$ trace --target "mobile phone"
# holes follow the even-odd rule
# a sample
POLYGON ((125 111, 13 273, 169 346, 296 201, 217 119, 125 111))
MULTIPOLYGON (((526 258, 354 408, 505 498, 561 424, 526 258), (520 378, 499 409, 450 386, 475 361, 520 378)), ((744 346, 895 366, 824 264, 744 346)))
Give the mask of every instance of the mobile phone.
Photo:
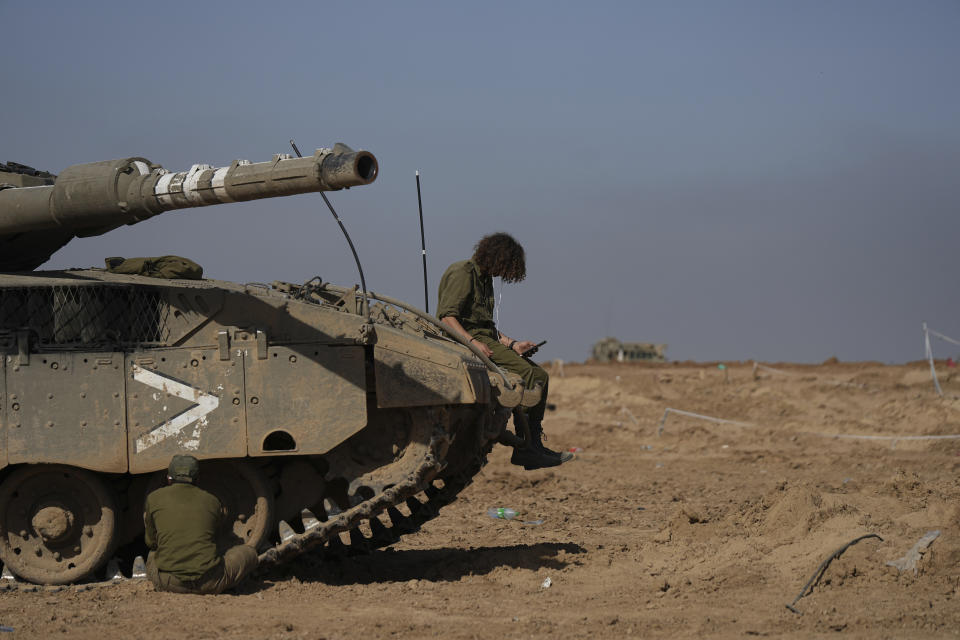
POLYGON ((548 341, 544 340, 525 351, 520 355, 526 356, 527 354, 531 354, 535 352, 548 341))

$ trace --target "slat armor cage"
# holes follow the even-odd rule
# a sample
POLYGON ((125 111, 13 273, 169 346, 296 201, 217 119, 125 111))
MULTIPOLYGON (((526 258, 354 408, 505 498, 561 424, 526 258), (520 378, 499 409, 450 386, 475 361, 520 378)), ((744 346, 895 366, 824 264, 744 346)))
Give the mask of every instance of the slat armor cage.
POLYGON ((139 286, 97 284, 81 286, 40 286, 0 288, 0 332, 11 333, 29 330, 34 344, 101 350, 166 344, 170 333, 167 320, 172 310, 159 289, 139 286))

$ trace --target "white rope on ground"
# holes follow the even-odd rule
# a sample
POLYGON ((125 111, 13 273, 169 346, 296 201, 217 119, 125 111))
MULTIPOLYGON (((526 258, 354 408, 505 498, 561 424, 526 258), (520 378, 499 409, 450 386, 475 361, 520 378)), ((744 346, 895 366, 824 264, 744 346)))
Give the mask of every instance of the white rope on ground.
POLYGON ((620 413, 625 413, 631 420, 635 426, 640 426, 640 424, 636 418, 630 410, 625 406, 623 406, 620 411, 620 413))
POLYGON ((721 424, 731 424, 746 427, 755 427, 756 425, 749 423, 723 419, 680 410, 667 407, 659 424, 657 435, 662 435, 668 415, 672 413, 709 421, 721 424))
POLYGON ((754 361, 754 365, 753 369, 755 374, 757 369, 763 369, 768 371, 785 375, 793 376, 798 374, 778 369, 762 364, 758 362, 754 361))
MULTIPOLYGON (((895 442, 913 440, 941 440, 960 439, 960 434, 938 435, 922 435, 916 436, 900 435, 896 436, 880 435, 834 434, 821 432, 801 431, 796 435, 809 435, 837 439, 874 440, 895 442)), ((662 435, 668 415, 672 413, 709 421, 720 424, 730 424, 743 427, 758 427, 756 424, 718 418, 667 407, 659 424, 657 435, 662 435)))
MULTIPOLYGON (((922 325, 924 334, 925 350, 925 355, 928 359, 932 378, 936 390, 939 396, 943 397, 943 392, 939 384, 936 374, 933 355, 930 340, 930 333, 933 333, 939 337, 942 335, 929 330, 925 322, 922 325)), ((956 342, 951 339, 946 338, 949 342, 956 342)))
MULTIPOLYGON (((753 372, 754 378, 758 369, 763 369, 771 372, 789 376, 795 376, 802 375, 795 372, 786 371, 774 368, 754 361, 753 372)), ((865 384, 833 380, 827 380, 828 383, 839 386, 847 386, 857 388, 866 388, 865 384)))
POLYGON ((874 435, 838 434, 831 434, 820 432, 799 432, 797 433, 808 435, 814 435, 823 437, 847 439, 880 440, 889 441, 912 440, 933 440, 960 439, 960 434, 950 435, 933 435, 911 436, 896 436, 874 435))

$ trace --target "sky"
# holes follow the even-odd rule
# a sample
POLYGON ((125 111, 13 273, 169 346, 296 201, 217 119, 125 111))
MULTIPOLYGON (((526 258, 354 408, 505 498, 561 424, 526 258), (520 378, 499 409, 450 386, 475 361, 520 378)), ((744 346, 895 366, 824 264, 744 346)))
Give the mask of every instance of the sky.
MULTIPOLYGON (((0 34, 5 60, 0 161, 16 161, 56 173, 73 164, 140 155, 175 172, 201 162, 221 167, 238 158, 259 162, 289 151, 292 137, 304 153, 340 142, 375 153, 381 170, 374 184, 328 194, 360 253, 368 288, 425 307, 415 171, 421 172, 431 311, 436 307, 436 287, 447 264, 468 257, 483 234, 506 230, 527 249, 527 280, 498 288, 500 328, 517 339, 547 340, 540 357, 582 362, 599 338, 666 343, 669 360, 820 362, 827 359, 903 362, 923 358, 922 324, 960 339, 960 300, 955 282, 960 226, 960 9, 958 1, 676 1, 297 2, 19 2, 0 0, 0 34)), ((315 276, 349 287, 360 280, 348 246, 318 194, 173 212, 96 238, 74 240, 41 268, 102 266, 104 256, 184 255, 204 265, 206 277, 242 282, 305 281, 315 276)), ((946 358, 956 347, 934 343, 934 353, 946 358)))

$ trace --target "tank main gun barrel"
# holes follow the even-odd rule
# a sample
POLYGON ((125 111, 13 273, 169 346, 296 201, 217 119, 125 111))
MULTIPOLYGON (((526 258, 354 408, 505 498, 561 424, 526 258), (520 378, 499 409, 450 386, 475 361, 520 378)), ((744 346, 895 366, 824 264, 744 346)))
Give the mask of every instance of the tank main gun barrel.
POLYGON ((378 169, 376 158, 367 151, 355 151, 339 143, 332 149, 319 149, 311 157, 295 158, 288 155, 275 155, 271 161, 255 163, 239 159, 226 167, 215 168, 209 165, 195 165, 188 171, 171 173, 143 158, 137 157, 74 165, 64 170, 51 186, 0 189, 0 235, 49 230, 79 236, 97 235, 125 224, 133 224, 170 210, 320 191, 328 191, 368 184, 375 180, 378 169))

